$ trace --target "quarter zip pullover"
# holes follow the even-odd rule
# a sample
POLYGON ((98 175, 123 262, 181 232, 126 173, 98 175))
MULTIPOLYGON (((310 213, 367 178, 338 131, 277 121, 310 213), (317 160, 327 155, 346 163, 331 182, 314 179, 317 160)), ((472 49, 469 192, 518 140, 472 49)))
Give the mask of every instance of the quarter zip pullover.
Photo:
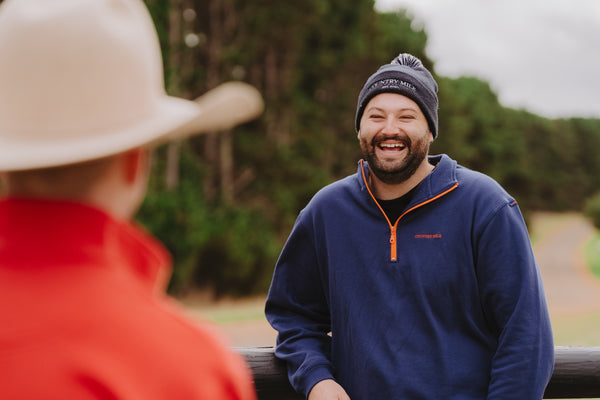
POLYGON ((458 183, 455 184, 447 190, 437 195, 418 204, 413 205, 401 214, 399 218, 398 218, 393 225, 371 190, 368 181, 365 171, 364 160, 359 160, 359 166, 364 184, 369 194, 379 209, 383 214, 390 228, 390 261, 397 261, 397 240, 396 233, 398 224, 403 217, 408 213, 414 210, 447 194, 458 187, 458 183))
POLYGON ((277 262, 266 306, 267 319, 279 333, 276 355, 287 362, 290 383, 306 396, 314 384, 324 379, 337 379, 353 400, 382 399, 453 399, 457 400, 540 399, 551 375, 553 364, 553 341, 544 293, 524 222, 515 201, 491 178, 458 165, 446 155, 430 157, 430 162, 438 165, 418 186, 406 211, 392 225, 367 186, 369 170, 367 162, 358 165, 357 173, 321 189, 301 212, 277 262))

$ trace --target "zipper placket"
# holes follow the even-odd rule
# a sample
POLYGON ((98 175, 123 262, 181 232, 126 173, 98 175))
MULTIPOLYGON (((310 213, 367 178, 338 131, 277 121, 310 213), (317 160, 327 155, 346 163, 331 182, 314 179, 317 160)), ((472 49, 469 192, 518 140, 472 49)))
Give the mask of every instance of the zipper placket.
POLYGON ((456 183, 451 187, 445 191, 427 200, 412 207, 404 212, 400 216, 392 226, 392 224, 382 208, 371 191, 366 179, 366 175, 365 175, 363 162, 361 159, 361 169, 365 185, 370 195, 384 216, 390 228, 390 261, 397 262, 397 227, 400 221, 405 215, 414 210, 429 203, 434 201, 439 198, 444 196, 458 187, 458 183, 456 183))
MULTIPOLYGON (((391 253, 390 260, 393 261, 397 261, 397 253, 396 236, 396 232, 397 226, 399 219, 398 220, 393 226, 390 224, 391 235, 390 238, 391 253)), ((389 224, 389 219, 388 222, 389 224)))

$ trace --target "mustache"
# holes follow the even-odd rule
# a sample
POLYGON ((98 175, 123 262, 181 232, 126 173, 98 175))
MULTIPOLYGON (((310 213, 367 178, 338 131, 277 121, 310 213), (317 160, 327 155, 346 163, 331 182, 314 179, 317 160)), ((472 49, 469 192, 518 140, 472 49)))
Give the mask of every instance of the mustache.
POLYGON ((371 143, 374 147, 385 141, 390 140, 396 141, 402 143, 407 147, 410 147, 412 143, 411 139, 407 136, 405 135, 383 134, 378 134, 372 139, 371 143))

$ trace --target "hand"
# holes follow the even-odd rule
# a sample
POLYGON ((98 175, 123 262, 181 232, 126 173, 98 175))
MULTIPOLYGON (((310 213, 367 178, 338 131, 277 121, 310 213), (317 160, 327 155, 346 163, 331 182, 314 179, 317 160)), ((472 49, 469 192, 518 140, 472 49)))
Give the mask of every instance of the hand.
POLYGON ((313 387, 309 393, 308 400, 350 400, 350 398, 342 387, 335 381, 331 379, 327 379, 319 382, 315 385, 313 387))

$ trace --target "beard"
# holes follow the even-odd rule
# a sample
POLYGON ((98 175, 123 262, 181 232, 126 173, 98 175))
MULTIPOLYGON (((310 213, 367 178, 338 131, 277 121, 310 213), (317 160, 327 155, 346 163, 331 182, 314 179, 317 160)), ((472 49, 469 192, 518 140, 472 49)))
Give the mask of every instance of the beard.
POLYGON ((413 141, 407 137, 377 135, 372 140, 370 144, 365 141, 361 141, 360 145, 365 159, 368 163, 370 169, 379 180, 387 184, 399 184, 404 182, 414 175, 423 161, 428 155, 430 144, 426 137, 413 141), (407 153, 403 160, 389 161, 381 160, 376 154, 376 149, 380 142, 389 139, 393 139, 401 141, 405 144, 407 153))

